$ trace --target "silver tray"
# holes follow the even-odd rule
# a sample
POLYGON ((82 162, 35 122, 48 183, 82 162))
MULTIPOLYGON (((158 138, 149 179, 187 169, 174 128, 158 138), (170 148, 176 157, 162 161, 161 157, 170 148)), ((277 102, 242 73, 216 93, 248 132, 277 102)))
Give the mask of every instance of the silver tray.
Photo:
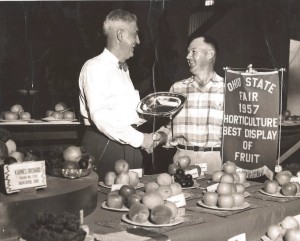
POLYGON ((139 103, 137 107, 137 112, 144 117, 151 116, 170 117, 177 113, 183 106, 183 105, 186 100, 186 95, 180 93, 162 92, 158 92, 150 94, 142 99, 139 103))

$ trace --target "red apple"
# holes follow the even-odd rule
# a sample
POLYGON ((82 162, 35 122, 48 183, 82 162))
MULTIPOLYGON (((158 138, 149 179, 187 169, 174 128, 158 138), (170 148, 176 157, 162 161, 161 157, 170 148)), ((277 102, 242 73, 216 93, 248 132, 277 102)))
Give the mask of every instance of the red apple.
POLYGON ((62 111, 66 109, 67 109, 67 107, 66 103, 62 102, 60 102, 56 104, 54 109, 56 110, 54 111, 62 111))
POLYGON ((228 161, 223 165, 223 170, 225 173, 229 173, 232 174, 236 172, 236 167, 235 163, 228 161))
POLYGON ((28 119, 26 120, 31 119, 31 116, 29 112, 21 112, 19 115, 20 119, 26 119, 24 120, 28 119))
POLYGON ((263 188, 267 193, 272 194, 276 193, 279 189, 279 185, 277 181, 273 180, 266 180, 264 183, 263 188))
POLYGON ((134 193, 130 195, 129 195, 125 201, 125 206, 129 208, 134 204, 137 203, 141 203, 142 195, 138 193, 134 193))
POLYGON ((164 205, 158 205, 152 209, 150 213, 150 217, 151 221, 155 224, 166 224, 170 222, 172 217, 172 212, 170 208, 164 205))
POLYGON ((156 191, 159 186, 156 182, 148 182, 147 184, 146 182, 144 189, 145 187, 145 192, 148 193, 154 191, 156 191))
POLYGON ((204 204, 208 205, 209 206, 216 206, 217 204, 218 198, 218 194, 216 192, 212 192, 208 191, 204 194, 203 199, 204 204))
POLYGON ((172 191, 170 187, 170 185, 162 185, 158 187, 156 191, 162 196, 164 200, 168 200, 167 199, 172 196, 172 191))
POLYGON ((282 194, 285 196, 295 196, 297 192, 297 187, 294 183, 290 182, 285 184, 284 184, 281 189, 282 194))
POLYGON ((286 183, 289 183, 291 179, 292 175, 293 174, 289 171, 285 170, 285 171, 278 172, 275 176, 275 180, 277 181, 280 186, 282 186, 286 183))
POLYGON ((232 192, 232 185, 229 183, 219 183, 218 188, 217 186, 217 191, 218 195, 231 194, 232 192))
POLYGON ((129 168, 129 165, 127 161, 122 159, 120 159, 116 161, 114 167, 115 172, 118 174, 122 173, 123 172, 128 172, 129 168))
POLYGON ((129 219, 135 222, 139 223, 143 223, 147 221, 150 215, 149 208, 148 210, 147 206, 141 203, 134 203, 130 208, 128 212, 128 215, 129 219))
POLYGON ((223 194, 225 195, 220 195, 218 199, 217 205, 219 206, 217 207, 224 208, 232 208, 234 204, 234 200, 232 195, 231 195, 223 194))
POLYGON ((67 111, 63 112, 63 119, 70 120, 74 120, 75 118, 75 113, 71 111, 67 111))
POLYGON ((128 185, 124 185, 120 188, 119 193, 123 198, 124 196, 124 199, 128 198, 130 195, 135 193, 135 189, 132 186, 128 185))
POLYGON ((188 156, 179 156, 177 160, 178 162, 178 164, 182 169, 187 167, 189 166, 191 162, 191 158, 188 156))
POLYGON ((226 174, 222 175, 220 179, 220 183, 234 183, 234 178, 233 174, 225 173, 226 174))
POLYGON ((7 120, 17 120, 18 118, 18 114, 14 112, 8 111, 6 111, 4 115, 4 119, 7 120))
POLYGON ((214 171, 212 175, 212 181, 216 182, 220 182, 220 179, 223 174, 224 176, 224 172, 222 171, 214 171))
POLYGON ((150 192, 145 194, 142 198, 142 203, 144 204, 151 210, 155 207, 159 205, 165 204, 164 203, 163 197, 157 192, 155 190, 154 192, 150 192))
POLYGON ((114 193, 107 196, 107 206, 111 208, 115 208, 119 209, 123 207, 124 203, 124 200, 122 196, 118 194, 114 193))
POLYGON ((173 163, 169 165, 168 168, 168 172, 171 176, 172 175, 176 174, 176 170, 181 168, 178 166, 180 165, 178 165, 174 163, 173 163))
POLYGON ((53 110, 47 110, 45 114, 46 117, 50 117, 53 112, 53 110))
POLYGON ((128 173, 123 172, 118 175, 117 176, 115 180, 115 184, 120 184, 129 185, 130 181, 130 177, 128 173))
POLYGON ((51 114, 51 118, 52 117, 56 119, 63 119, 63 114, 61 112, 57 111, 53 111, 51 114))

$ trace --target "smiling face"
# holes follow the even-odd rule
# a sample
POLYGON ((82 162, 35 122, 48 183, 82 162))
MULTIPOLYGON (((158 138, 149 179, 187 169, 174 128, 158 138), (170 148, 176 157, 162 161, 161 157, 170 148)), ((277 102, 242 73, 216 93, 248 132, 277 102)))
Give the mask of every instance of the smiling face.
POLYGON ((134 55, 134 49, 136 45, 140 43, 139 37, 138 34, 138 28, 136 22, 130 22, 132 23, 127 23, 123 25, 122 30, 122 36, 120 44, 121 50, 122 48, 123 57, 124 61, 128 59, 134 55))
POLYGON ((213 64, 214 51, 212 47, 208 44, 204 42, 204 38, 203 37, 199 37, 199 38, 194 39, 190 44, 188 48, 188 53, 186 57, 189 65, 190 71, 193 75, 195 75, 204 68, 212 64, 213 64))

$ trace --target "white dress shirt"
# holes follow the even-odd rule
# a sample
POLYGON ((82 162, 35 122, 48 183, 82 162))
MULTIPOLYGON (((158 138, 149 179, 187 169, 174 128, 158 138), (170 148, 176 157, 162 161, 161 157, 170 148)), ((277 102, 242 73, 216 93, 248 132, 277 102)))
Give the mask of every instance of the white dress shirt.
POLYGON ((105 48, 101 54, 87 61, 82 68, 79 79, 79 83, 80 93, 79 97, 81 114, 84 120, 85 125, 90 125, 92 123, 103 133, 109 138, 123 144, 128 144, 134 147, 140 147, 143 141, 143 133, 140 132, 131 127, 132 124, 138 124, 139 119, 136 108, 140 100, 139 92, 135 90, 129 75, 129 70, 126 71, 119 69, 118 60, 110 51, 105 48))

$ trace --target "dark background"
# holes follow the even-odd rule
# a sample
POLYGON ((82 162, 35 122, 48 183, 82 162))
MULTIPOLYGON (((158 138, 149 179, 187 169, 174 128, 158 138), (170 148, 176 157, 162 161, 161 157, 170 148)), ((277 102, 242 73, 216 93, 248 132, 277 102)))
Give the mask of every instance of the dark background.
MULTIPOLYGON (((216 72, 224 77, 224 67, 245 68, 250 64, 255 68, 285 68, 283 92, 283 109, 286 109, 286 102, 288 79, 289 44, 290 39, 300 40, 300 0, 215 0, 214 6, 205 6, 205 0, 174 0, 164 1, 150 0, 148 1, 40 1, 0 2, 0 111, 9 110, 13 104, 20 104, 36 119, 43 118, 47 109, 53 109, 56 103, 63 101, 67 103, 68 107, 74 107, 79 118, 78 85, 78 78, 81 68, 85 61, 101 53, 105 45, 105 41, 102 34, 102 23, 108 12, 116 8, 122 8, 130 11, 138 15, 141 43, 135 50, 135 56, 129 60, 130 73, 135 87, 139 90, 142 97, 155 91, 167 91, 175 81, 189 77, 186 59, 187 41, 189 37, 205 33, 215 38, 219 46, 219 53, 216 65, 216 72), (200 26, 189 36, 189 17, 198 12, 203 18, 200 26), (38 91, 35 95, 21 94, 18 90, 28 90, 33 89, 38 91)), ((158 164, 165 161, 158 159, 158 164)), ((155 124, 160 125, 160 119, 155 124)))

